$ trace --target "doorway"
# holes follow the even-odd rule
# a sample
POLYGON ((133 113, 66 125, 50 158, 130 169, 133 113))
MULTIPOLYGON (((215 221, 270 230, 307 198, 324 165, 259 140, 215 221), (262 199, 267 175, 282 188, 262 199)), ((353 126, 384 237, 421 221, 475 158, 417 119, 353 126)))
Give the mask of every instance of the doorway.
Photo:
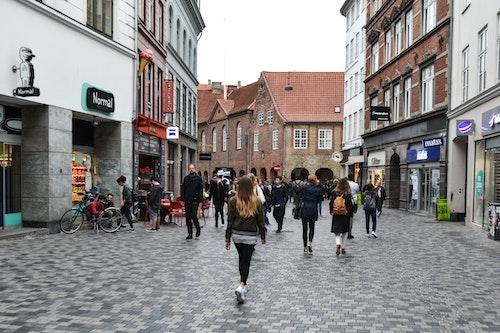
POLYGON ((414 169, 410 169, 409 176, 409 210, 433 216, 435 215, 436 202, 439 197, 440 187, 440 170, 437 168, 416 168, 414 169))
POLYGON ((0 142, 0 187, 1 191, 0 196, 0 230, 11 228, 22 227, 21 200, 21 146, 6 144, 0 142))

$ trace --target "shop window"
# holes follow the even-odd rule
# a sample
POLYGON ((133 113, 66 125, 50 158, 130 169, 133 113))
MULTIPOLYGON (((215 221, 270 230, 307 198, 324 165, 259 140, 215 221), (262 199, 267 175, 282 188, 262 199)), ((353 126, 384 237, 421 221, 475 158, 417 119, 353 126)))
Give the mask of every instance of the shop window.
POLYGON ((0 229, 5 229, 22 226, 21 205, 21 146, 5 144, 0 141, 0 225, 0 229))
POLYGON ((108 36, 112 36, 113 32, 112 28, 113 24, 113 0, 87 0, 87 25, 100 32, 108 36))
POLYGON ((81 146, 94 147, 94 126, 91 122, 73 118, 72 125, 73 127, 72 134, 73 146, 81 146))

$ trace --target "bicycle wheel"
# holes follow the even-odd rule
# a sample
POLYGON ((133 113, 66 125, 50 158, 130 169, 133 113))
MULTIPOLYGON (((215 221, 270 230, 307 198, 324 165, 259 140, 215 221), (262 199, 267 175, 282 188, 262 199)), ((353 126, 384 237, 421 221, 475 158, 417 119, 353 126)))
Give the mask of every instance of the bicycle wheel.
POLYGON ((61 231, 65 233, 66 234, 72 234, 78 230, 79 230, 84 221, 84 217, 82 213, 79 209, 74 208, 65 212, 61 218, 59 222, 61 231))
POLYGON ((108 233, 113 233, 120 229, 122 222, 122 216, 121 212, 118 208, 114 207, 110 207, 102 211, 97 220, 99 227, 104 231, 108 233))

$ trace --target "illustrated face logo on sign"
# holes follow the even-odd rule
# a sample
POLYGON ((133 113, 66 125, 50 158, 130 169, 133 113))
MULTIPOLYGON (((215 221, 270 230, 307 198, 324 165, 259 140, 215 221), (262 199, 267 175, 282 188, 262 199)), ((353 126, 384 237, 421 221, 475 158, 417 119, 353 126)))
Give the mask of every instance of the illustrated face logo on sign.
POLYGON ((35 77, 34 65, 30 62, 35 56, 30 48, 25 47, 21 47, 19 51, 19 57, 22 61, 18 67, 15 66, 11 67, 15 74, 18 70, 21 82, 21 87, 15 88, 13 91, 13 95, 22 97, 35 96, 40 96, 40 90, 33 86, 35 77))

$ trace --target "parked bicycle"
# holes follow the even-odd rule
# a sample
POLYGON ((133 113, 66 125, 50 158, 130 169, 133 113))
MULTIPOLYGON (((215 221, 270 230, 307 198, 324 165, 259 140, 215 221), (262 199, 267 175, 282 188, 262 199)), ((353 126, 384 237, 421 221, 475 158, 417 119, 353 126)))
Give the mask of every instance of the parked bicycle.
POLYGON ((100 208, 92 207, 93 212, 92 213, 90 207, 94 200, 101 200, 89 193, 85 195, 84 200, 75 207, 65 212, 59 222, 61 231, 67 234, 72 234, 79 230, 85 222, 91 223, 96 232, 99 228, 108 233, 112 233, 115 232, 121 228, 122 220, 122 215, 119 208, 113 207, 106 207, 98 202, 94 203, 100 208))

